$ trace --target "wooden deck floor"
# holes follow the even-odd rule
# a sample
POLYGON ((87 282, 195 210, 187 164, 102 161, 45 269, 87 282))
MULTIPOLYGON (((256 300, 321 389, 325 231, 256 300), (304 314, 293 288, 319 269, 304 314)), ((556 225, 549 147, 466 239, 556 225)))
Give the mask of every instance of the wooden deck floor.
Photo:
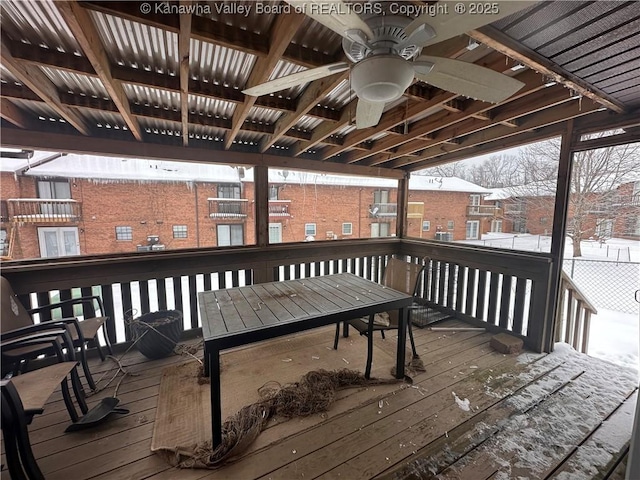
MULTIPOLYGON (((448 478, 452 479, 563 478, 623 478, 637 392, 636 376, 599 360, 569 352, 557 352, 548 356, 528 353, 513 357, 500 354, 489 348, 490 334, 474 331, 441 332, 415 329, 416 343, 428 371, 414 376, 414 383, 385 390, 372 388, 344 390, 330 412, 302 420, 293 419, 266 429, 246 455, 239 460, 218 470, 176 470, 150 451, 161 373, 165 366, 188 360, 179 356, 149 362, 136 352, 128 353, 122 363, 139 376, 129 377, 119 386, 118 397, 131 412, 126 416, 114 416, 102 425, 78 434, 64 434, 69 419, 58 394, 51 398, 44 414, 36 417, 30 428, 31 442, 46 479, 140 479, 349 478, 448 478)), ((323 345, 332 345, 333 328, 306 333, 322 339, 323 345)), ((376 337, 376 342, 393 357, 395 340, 376 337)), ((259 361, 249 374, 268 380, 273 372, 261 371, 259 361)), ((113 365, 96 362, 93 368, 96 378, 113 365)), ((113 393, 113 388, 91 398, 89 404, 113 393)), ((439 326, 459 327, 464 324, 450 320, 439 326)), ((255 348, 270 348, 263 345, 247 348, 247 356, 255 348)), ((282 350, 283 346, 275 340, 272 347, 282 350)), ((365 358, 361 364, 348 367, 364 368, 365 358)))

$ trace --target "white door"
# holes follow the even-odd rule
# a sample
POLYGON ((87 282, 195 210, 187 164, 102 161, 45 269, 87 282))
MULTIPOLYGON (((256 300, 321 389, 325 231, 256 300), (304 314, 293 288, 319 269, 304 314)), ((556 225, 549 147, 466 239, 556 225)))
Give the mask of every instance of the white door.
POLYGON ((41 255, 42 258, 76 255, 80 255, 78 230, 77 227, 42 227, 38 229, 38 236, 41 255))
POLYGON ((269 243, 271 244, 278 243, 282 243, 282 223, 269 223, 269 243))
POLYGON ((244 243, 243 239, 244 235, 243 229, 243 225, 237 224, 232 224, 230 225, 217 225, 218 246, 228 246, 243 245, 244 243))
POLYGON ((466 239, 469 240, 474 240, 478 239, 479 227, 479 221, 475 220, 476 221, 467 221, 466 224, 466 239))

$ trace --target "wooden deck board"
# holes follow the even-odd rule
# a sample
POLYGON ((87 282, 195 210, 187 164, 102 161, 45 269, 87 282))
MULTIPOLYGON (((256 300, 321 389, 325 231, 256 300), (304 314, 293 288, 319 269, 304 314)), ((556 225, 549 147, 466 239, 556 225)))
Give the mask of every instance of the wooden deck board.
MULTIPOLYGON (((416 345, 428 371, 414 376, 414 385, 393 390, 373 387, 340 391, 335 406, 326 414, 274 423, 260 435, 241 460, 217 470, 176 470, 150 451, 161 373, 165 366, 185 361, 184 357, 175 356, 150 362, 133 350, 122 360, 129 370, 140 375, 124 380, 117 396, 130 411, 129 415, 115 415, 102 425, 82 432, 64 434, 69 419, 59 392, 45 405, 45 414, 36 417, 29 429, 35 454, 47 479, 153 479, 336 478, 424 478, 439 472, 443 478, 502 478, 503 473, 540 478, 561 478, 564 473, 577 473, 579 478, 618 478, 623 474, 630 433, 630 421, 637 399, 635 377, 597 360, 582 356, 524 354, 518 357, 499 354, 489 347, 490 334, 480 331, 436 331, 414 328, 416 345), (545 457, 545 463, 532 466, 523 461, 523 448, 545 457), (542 428, 540 438, 519 434, 524 425, 542 428), (552 424, 564 412, 577 420, 574 426, 552 424), (466 412, 457 403, 453 393, 460 399, 469 399, 471 409, 466 412)), ((235 350, 238 359, 248 362, 256 353, 280 356, 293 353, 290 336, 235 350)), ((388 355, 395 355, 396 335, 391 334, 384 340, 376 335, 374 342, 388 355)), ((113 368, 113 363, 94 360, 91 367, 96 379, 113 368)), ((89 406, 112 394, 117 379, 108 389, 89 399, 89 406)), ((323 344, 332 345, 334 328, 325 326, 323 344)), ((339 348, 348 349, 344 342, 365 341, 353 334, 349 339, 341 338, 339 348)), ((247 373, 268 378, 269 372, 261 372, 259 363, 247 373)), ((448 319, 440 325, 460 328, 466 324, 448 319)), ((299 336, 312 335, 321 330, 315 330, 299 336)), ((363 363, 348 368, 363 368, 363 363)))

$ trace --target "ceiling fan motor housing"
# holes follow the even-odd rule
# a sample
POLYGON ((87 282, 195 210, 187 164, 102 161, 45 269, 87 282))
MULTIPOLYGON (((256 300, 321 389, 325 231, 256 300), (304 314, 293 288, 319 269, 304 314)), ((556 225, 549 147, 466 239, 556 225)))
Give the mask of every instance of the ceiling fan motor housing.
POLYGON ((351 76, 351 85, 357 96, 364 100, 372 102, 390 102, 399 99, 412 82, 414 77, 414 69, 411 63, 396 55, 377 55, 365 59, 356 64, 352 69, 351 76))

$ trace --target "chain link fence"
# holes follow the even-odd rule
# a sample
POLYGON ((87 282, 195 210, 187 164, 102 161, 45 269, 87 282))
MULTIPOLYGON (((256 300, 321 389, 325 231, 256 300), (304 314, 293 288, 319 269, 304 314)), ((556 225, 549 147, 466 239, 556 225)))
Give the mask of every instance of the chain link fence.
POLYGON ((603 260, 589 260, 577 258, 563 260, 563 266, 564 270, 588 299, 597 307, 620 312, 635 314, 639 312, 640 305, 635 299, 636 292, 640 287, 640 263, 634 262, 619 262, 603 260))

